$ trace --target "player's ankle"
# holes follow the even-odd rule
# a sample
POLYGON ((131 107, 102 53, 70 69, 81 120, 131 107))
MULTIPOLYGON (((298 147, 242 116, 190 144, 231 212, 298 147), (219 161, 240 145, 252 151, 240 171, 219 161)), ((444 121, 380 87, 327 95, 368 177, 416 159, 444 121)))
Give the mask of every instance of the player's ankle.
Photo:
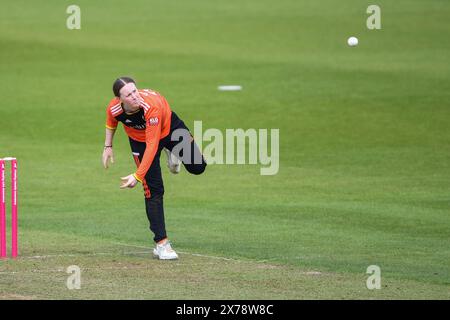
POLYGON ((165 238, 157 242, 158 245, 162 245, 166 243, 168 240, 168 238, 165 238))

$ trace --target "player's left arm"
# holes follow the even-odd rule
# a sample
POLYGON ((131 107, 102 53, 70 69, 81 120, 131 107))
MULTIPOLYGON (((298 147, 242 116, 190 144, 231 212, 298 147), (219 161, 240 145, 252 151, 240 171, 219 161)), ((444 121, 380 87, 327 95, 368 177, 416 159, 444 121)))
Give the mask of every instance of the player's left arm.
POLYGON ((145 115, 146 125, 146 149, 143 156, 142 160, 136 172, 127 176, 122 178, 122 183, 121 188, 125 188, 127 187, 132 188, 136 185, 138 181, 142 183, 143 180, 153 161, 155 156, 158 149, 161 132, 162 120, 162 113, 161 108, 154 106, 149 109, 145 115))

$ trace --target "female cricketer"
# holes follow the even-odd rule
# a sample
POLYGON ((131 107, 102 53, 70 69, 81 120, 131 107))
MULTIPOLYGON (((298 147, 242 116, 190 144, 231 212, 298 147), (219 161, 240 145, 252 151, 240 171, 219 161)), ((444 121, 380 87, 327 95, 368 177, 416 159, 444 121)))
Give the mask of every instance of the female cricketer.
POLYGON ((185 124, 171 109, 165 98, 159 93, 149 89, 137 89, 135 81, 128 77, 120 77, 113 83, 113 92, 115 96, 110 102, 107 108, 105 144, 102 159, 104 167, 108 169, 108 162, 114 163, 113 152, 113 139, 118 123, 121 122, 129 139, 130 146, 137 169, 134 173, 122 178, 121 188, 134 188, 138 182, 142 183, 144 191, 146 212, 150 225, 150 229, 154 234, 155 248, 153 252, 155 257, 165 260, 179 258, 171 246, 166 233, 163 204, 164 189, 160 165, 160 153, 164 148, 168 155, 168 165, 171 172, 178 173, 182 162, 186 170, 192 174, 199 175, 205 171, 206 163, 199 149, 185 124), (170 152, 176 147, 176 155, 170 152), (184 147, 180 148, 181 143, 184 147))

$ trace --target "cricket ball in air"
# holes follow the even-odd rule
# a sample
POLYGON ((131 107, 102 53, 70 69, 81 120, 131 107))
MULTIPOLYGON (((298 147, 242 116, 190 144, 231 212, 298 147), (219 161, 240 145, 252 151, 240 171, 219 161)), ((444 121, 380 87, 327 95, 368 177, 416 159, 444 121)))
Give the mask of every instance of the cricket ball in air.
POLYGON ((355 46, 359 45, 358 44, 358 39, 355 37, 350 37, 347 41, 348 45, 352 47, 355 46))

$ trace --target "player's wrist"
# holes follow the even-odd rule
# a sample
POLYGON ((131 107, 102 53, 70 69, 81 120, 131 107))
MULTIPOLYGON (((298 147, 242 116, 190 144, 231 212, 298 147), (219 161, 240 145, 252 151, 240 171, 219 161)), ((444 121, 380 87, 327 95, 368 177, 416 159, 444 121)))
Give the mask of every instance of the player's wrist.
POLYGON ((139 178, 135 172, 133 175, 136 180, 141 183, 142 183, 142 179, 139 178))
POLYGON ((114 146, 110 145, 106 145, 104 146, 105 150, 107 148, 111 148, 114 146))

